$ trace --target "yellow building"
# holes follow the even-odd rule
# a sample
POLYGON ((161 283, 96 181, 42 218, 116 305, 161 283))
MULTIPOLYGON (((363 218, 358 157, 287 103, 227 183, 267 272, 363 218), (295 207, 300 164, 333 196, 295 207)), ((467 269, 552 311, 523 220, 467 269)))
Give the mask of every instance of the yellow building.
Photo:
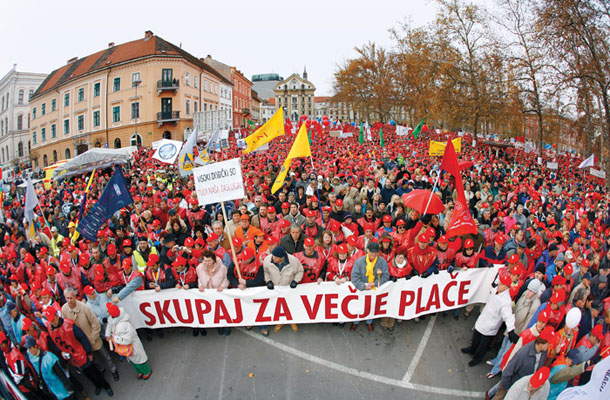
POLYGON ((93 147, 118 148, 139 145, 150 146, 152 142, 165 138, 183 140, 185 131, 192 126, 192 113, 205 109, 218 109, 221 82, 226 83, 226 79, 215 70, 187 52, 155 35, 150 31, 146 31, 144 38, 119 45, 109 44, 108 48, 83 58, 71 58, 66 65, 52 72, 36 91, 30 102, 32 151, 30 155, 34 169, 41 168, 60 160, 73 157, 93 147))
POLYGON ((315 86, 311 82, 307 80, 307 73, 305 69, 302 77, 297 74, 293 74, 276 84, 273 89, 275 94, 276 102, 276 110, 280 107, 284 107, 284 115, 290 118, 291 120, 296 121, 304 114, 310 118, 314 118, 315 114, 314 106, 315 102, 314 98, 315 86))

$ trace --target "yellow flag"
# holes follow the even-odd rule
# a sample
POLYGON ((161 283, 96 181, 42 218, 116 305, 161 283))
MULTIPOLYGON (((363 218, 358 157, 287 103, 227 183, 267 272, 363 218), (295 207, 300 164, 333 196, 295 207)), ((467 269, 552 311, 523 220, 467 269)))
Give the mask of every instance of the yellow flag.
POLYGON ((305 124, 302 124, 298 134, 284 163, 272 187, 271 193, 274 193, 281 188, 283 184, 292 160, 294 158, 311 156, 311 154, 307 131, 305 124))
POLYGON ((281 106, 272 117, 264 124, 253 133, 244 139, 248 147, 242 152, 245 154, 253 151, 259 147, 269 142, 273 139, 284 134, 284 124, 283 109, 281 106))

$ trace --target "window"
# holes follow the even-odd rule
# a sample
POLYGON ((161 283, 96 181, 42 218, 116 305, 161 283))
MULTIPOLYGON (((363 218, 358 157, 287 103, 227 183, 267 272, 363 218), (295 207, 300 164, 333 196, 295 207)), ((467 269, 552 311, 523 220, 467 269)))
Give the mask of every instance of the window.
POLYGON ((100 95, 100 82, 96 82, 95 84, 94 82, 93 93, 93 97, 99 97, 100 95))
POLYGON ((140 117, 139 110, 139 102, 135 102, 131 104, 131 118, 132 120, 137 119, 140 117))
POLYGON ((41 115, 45 115, 46 113, 46 103, 42 103, 41 108, 41 115))
POLYGON ((93 112, 93 126, 95 127, 99 127, 100 125, 100 111, 98 110, 93 112))
POLYGON ((51 126, 51 136, 52 138, 56 138, 56 126, 57 125, 53 124, 51 126))
POLYGON ((185 82, 187 86, 190 86, 190 72, 186 72, 185 77, 185 82))
POLYGON ((282 101, 280 100, 282 100, 281 97, 278 97, 278 106, 281 106, 282 101))
POLYGON ((70 159, 71 157, 71 153, 69 148, 68 147, 65 151, 65 159, 70 159))
POLYGON ((207 103, 204 103, 204 111, 207 112, 207 103))
POLYGON ((113 91, 116 92, 120 91, 120 77, 116 77, 118 78, 114 78, 113 85, 113 91))
POLYGON ((140 72, 135 72, 133 73, 132 74, 132 87, 135 87, 141 83, 140 76, 140 72))
POLYGON ((54 163, 58 161, 57 151, 55 149, 53 152, 53 161, 54 163))
POLYGON ((196 101, 194 101, 194 112, 198 112, 198 102, 196 101))
POLYGON ((199 78, 198 76, 194 76, 194 88, 198 88, 199 78))
POLYGON ((29 96, 28 101, 30 101, 34 93, 34 91, 35 90, 31 89, 29 91, 29 96))
POLYGON ((33 144, 36 144, 37 142, 37 135, 36 131, 33 131, 32 134, 32 140, 33 144))
POLYGON ((65 107, 69 106, 70 100, 70 98, 69 93, 65 93, 64 98, 64 107, 65 107))
POLYGON ((79 115, 77 119, 77 127, 79 131, 82 131, 84 128, 84 117, 83 115, 79 115))
POLYGON ((18 93, 18 104, 21 105, 23 104, 24 100, 24 91, 22 88, 18 93))
POLYGON ((114 148, 121 148, 121 142, 120 138, 116 138, 114 141, 114 148))
POLYGON ((190 115, 190 100, 186 100, 186 114, 189 115, 190 115))
POLYGON ((204 79, 204 91, 207 91, 207 80, 204 79))
POLYGON ((114 106, 113 109, 113 122, 120 122, 120 106, 114 106))
POLYGON ((18 157, 23 157, 24 153, 23 143, 20 141, 18 144, 18 157))
POLYGON ((46 140, 46 128, 41 128, 41 142, 45 142, 46 140))
POLYGON ((52 99, 51 102, 51 112, 56 111, 56 99, 52 99))
POLYGON ((36 107, 32 108, 32 119, 35 120, 36 118, 36 107))
POLYGON ((0 121, 0 136, 4 136, 4 122, 2 121, 0 121))
POLYGON ((20 113, 17 117, 17 130, 22 130, 23 128, 23 115, 21 114, 20 113))
POLYGON ((141 146, 142 144, 142 139, 141 135, 136 133, 131 136, 130 143, 131 146, 141 146))
POLYGON ((64 134, 69 134, 69 119, 65 119, 67 120, 64 120, 64 134))
POLYGON ((48 166, 48 157, 45 153, 43 156, 43 166, 46 167, 48 166))
POLYGON ((78 100, 76 101, 80 102, 84 100, 84 88, 79 88, 78 91, 78 100))

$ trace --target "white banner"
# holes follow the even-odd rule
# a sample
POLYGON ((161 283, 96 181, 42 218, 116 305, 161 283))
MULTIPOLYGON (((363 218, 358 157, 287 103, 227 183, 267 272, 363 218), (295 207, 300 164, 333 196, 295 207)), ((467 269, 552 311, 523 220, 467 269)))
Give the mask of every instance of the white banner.
POLYGON ((408 135, 409 131, 409 128, 398 125, 396 127, 396 135, 399 136, 404 136, 408 135))
POLYGON ((156 150, 152 158, 153 158, 165 163, 172 164, 174 163, 181 149, 183 142, 179 141, 164 139, 163 140, 153 143, 153 148, 156 144, 156 150))
POLYGON ((607 357, 594 366, 591 376, 590 381, 586 384, 582 386, 566 388, 558 397, 558 400, 606 400, 610 398, 610 357, 607 357))
POLYGON ((238 199, 243 199, 245 195, 241 167, 239 158, 236 158, 208 165, 194 169, 193 173, 199 206, 204 206, 209 204, 238 199))
POLYGON ((602 170, 597 170, 593 168, 590 169, 590 174, 599 178, 604 179, 606 178, 606 172, 602 170))
POLYGON ((350 282, 340 285, 332 282, 300 284, 294 290, 287 286, 280 287, 270 290, 265 287, 249 288, 245 290, 229 289, 220 292, 211 288, 201 292, 196 289, 167 289, 157 293, 153 290, 136 291, 120 303, 130 315, 130 319, 136 328, 249 326, 273 324, 345 322, 390 317, 407 320, 423 315, 462 307, 471 303, 486 303, 492 290, 491 285, 497 273, 497 268, 472 269, 451 274, 445 271, 427 278, 415 277, 409 280, 401 279, 394 283, 390 281, 375 290, 358 291, 350 282))
POLYGON ((547 162, 547 168, 550 169, 554 169, 554 170, 558 169, 558 163, 556 162, 547 162))

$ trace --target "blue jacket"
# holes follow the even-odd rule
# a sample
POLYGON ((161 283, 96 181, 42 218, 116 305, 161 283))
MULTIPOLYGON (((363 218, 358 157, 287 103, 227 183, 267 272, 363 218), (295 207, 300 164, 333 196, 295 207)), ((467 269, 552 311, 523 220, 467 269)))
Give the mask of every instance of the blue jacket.
POLYGON ((53 353, 40 350, 39 356, 33 356, 28 350, 27 355, 30 362, 39 376, 42 376, 48 388, 57 399, 62 400, 67 398, 74 392, 70 392, 67 388, 68 384, 65 374, 58 361, 58 358, 53 353))

